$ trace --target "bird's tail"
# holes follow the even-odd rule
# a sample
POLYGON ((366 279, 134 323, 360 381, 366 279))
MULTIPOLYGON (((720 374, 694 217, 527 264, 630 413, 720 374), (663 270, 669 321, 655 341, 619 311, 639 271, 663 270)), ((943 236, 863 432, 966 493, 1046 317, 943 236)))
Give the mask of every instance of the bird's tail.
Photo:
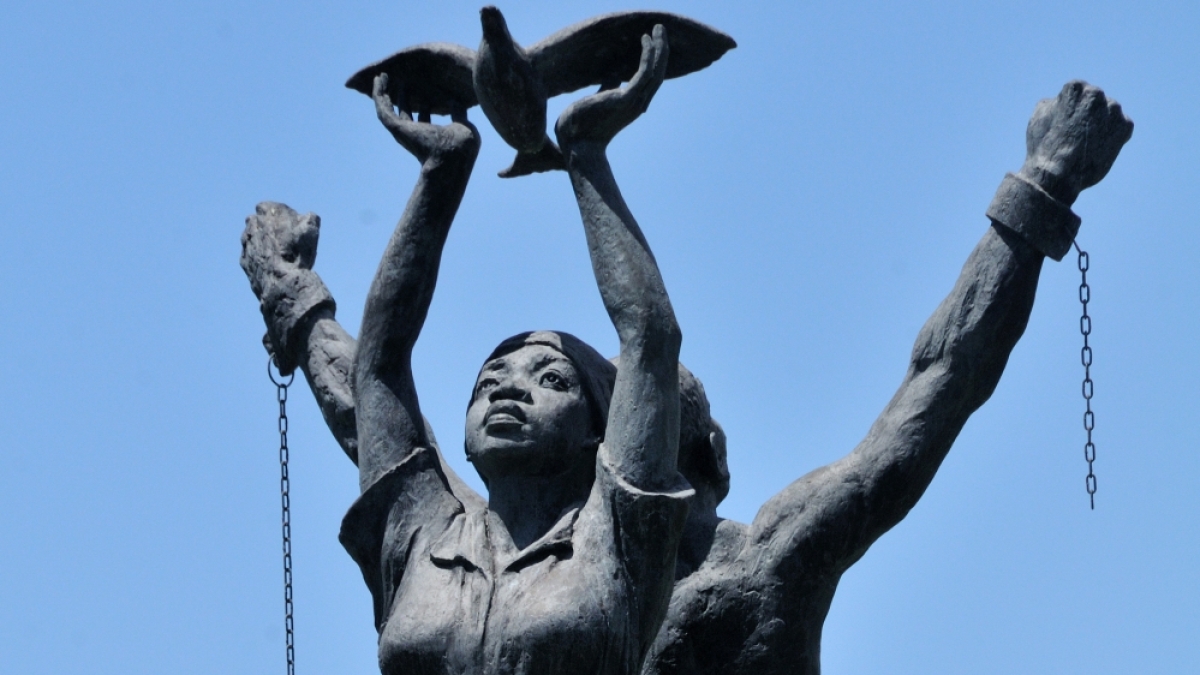
POLYGON ((513 162, 509 167, 499 172, 499 176, 503 178, 512 178, 531 174, 556 170, 565 170, 565 160, 558 146, 547 137, 541 149, 535 153, 518 153, 513 162))

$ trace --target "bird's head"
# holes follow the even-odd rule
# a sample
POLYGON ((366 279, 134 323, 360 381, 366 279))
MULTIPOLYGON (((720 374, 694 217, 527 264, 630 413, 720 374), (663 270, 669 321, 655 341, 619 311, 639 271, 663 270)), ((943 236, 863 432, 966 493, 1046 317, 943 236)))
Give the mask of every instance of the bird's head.
POLYGON ((513 42, 505 20, 501 12, 497 7, 489 5, 482 8, 480 14, 484 41, 492 42, 513 42))

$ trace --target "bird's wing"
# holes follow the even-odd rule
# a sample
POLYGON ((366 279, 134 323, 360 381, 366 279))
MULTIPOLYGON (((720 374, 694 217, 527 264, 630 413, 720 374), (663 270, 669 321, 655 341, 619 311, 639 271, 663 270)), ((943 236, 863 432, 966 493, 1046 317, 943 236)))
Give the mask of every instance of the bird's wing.
POLYGON ((661 12, 634 11, 602 15, 570 26, 529 47, 527 51, 550 96, 571 92, 587 86, 629 81, 638 69, 642 49, 641 36, 650 34, 657 23, 664 26, 669 47, 666 78, 675 78, 703 69, 737 45, 729 35, 684 16, 661 12))
POLYGON ((393 96, 401 91, 395 88, 402 86, 404 110, 443 115, 450 114, 456 105, 465 109, 478 104, 472 79, 476 52, 466 47, 450 43, 427 43, 406 48, 384 59, 361 69, 347 80, 346 87, 371 96, 375 77, 380 73, 388 73, 393 96))

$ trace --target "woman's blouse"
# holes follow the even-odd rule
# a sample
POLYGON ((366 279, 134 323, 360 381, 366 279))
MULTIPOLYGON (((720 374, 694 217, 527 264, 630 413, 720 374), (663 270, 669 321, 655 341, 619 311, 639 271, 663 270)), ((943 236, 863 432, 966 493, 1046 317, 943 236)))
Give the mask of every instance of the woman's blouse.
POLYGON ((543 537, 518 552, 506 538, 492 535, 500 525, 498 517, 473 499, 456 499, 440 466, 436 448, 421 448, 385 474, 356 501, 343 521, 340 540, 360 567, 374 600, 381 670, 384 675, 472 673, 514 675, 581 673, 635 675, 658 631, 670 596, 675 572, 675 555, 691 492, 681 477, 676 492, 648 493, 625 482, 598 458, 593 489, 584 503, 568 509, 543 537))

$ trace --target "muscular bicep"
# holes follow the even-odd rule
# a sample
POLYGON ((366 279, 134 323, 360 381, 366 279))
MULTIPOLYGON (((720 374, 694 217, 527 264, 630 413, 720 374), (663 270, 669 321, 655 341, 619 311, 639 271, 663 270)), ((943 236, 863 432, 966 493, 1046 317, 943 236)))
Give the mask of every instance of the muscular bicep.
POLYGON ((860 443, 849 455, 801 477, 765 503, 751 525, 750 542, 764 553, 765 561, 785 579, 840 574, 862 556, 871 544, 906 515, 926 489, 961 425, 931 403, 940 378, 936 372, 909 377, 860 443), (941 455, 935 462, 922 455, 941 455))
POLYGON ((754 522, 754 535, 760 541, 772 541, 782 564, 794 559, 838 574, 858 559, 875 540, 905 517, 926 490, 967 419, 994 391, 1012 350, 1024 330, 1032 307, 1043 257, 1009 232, 990 227, 967 261, 955 286, 919 332, 904 381, 859 445, 849 455, 796 481, 765 505, 754 522))

